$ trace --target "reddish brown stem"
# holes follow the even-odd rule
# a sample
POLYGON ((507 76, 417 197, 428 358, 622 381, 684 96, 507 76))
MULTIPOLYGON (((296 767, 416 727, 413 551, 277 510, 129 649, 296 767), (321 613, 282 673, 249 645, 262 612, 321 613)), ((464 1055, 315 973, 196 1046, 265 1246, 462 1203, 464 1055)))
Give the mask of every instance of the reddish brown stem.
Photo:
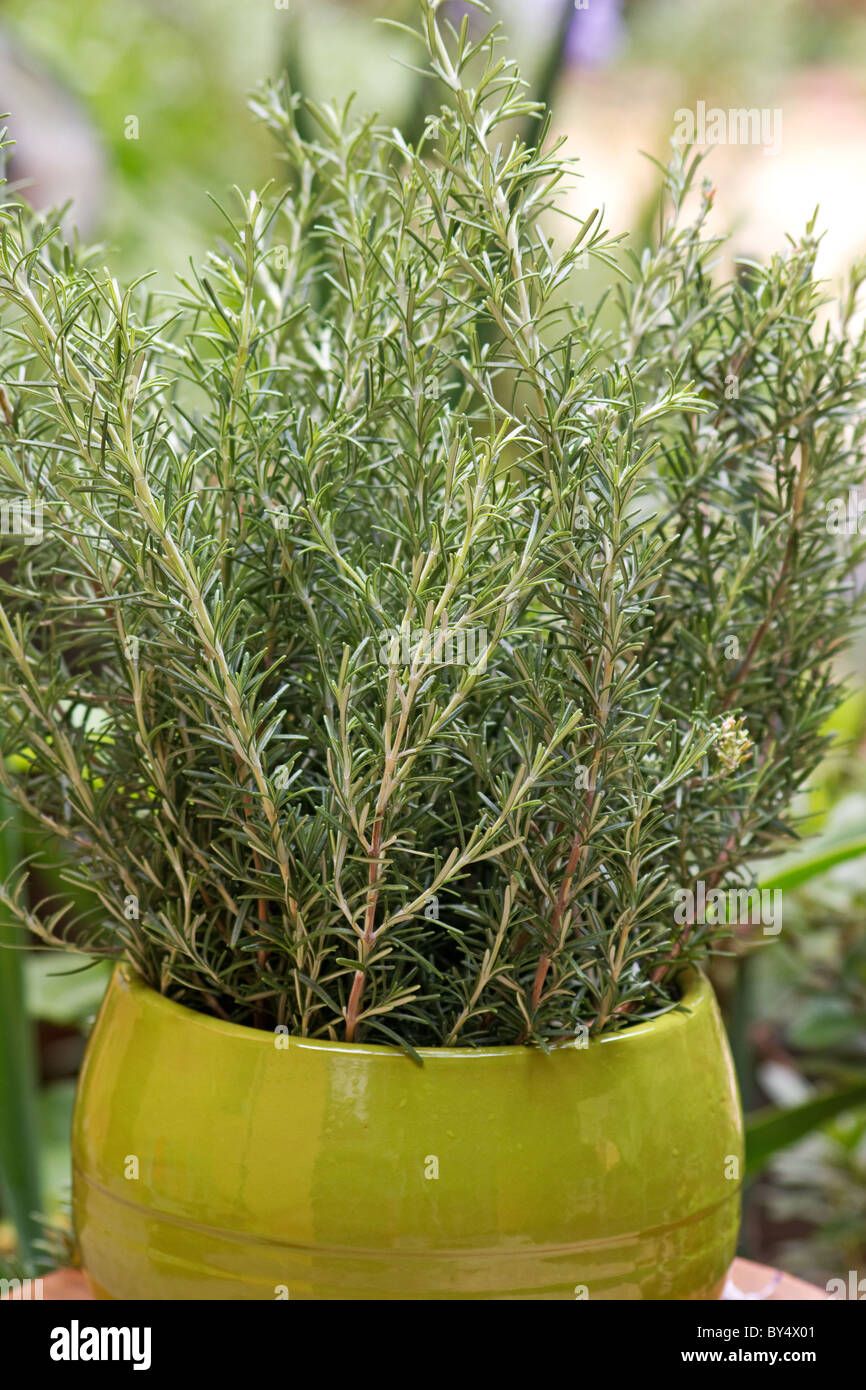
POLYGON ((731 707, 752 666, 756 654, 787 592, 790 580, 790 572, 796 549, 799 533, 799 523, 804 499, 807 470, 806 444, 800 443, 801 458, 792 501, 791 525, 779 574, 764 618, 752 637, 738 672, 722 703, 723 712, 731 707))
MULTIPOLYGON (((268 911, 266 899, 260 897, 257 901, 257 916, 260 924, 265 925, 268 920, 268 911)), ((251 802, 250 794, 244 790, 242 798, 245 819, 247 826, 251 828, 249 813, 251 802)), ((266 949, 263 945, 257 952, 257 964, 260 971, 264 969, 266 961, 266 949)), ((257 874, 261 874, 261 861, 255 847, 252 851, 253 862, 257 874)), ((256 1010, 254 1014, 254 1026, 263 1026, 264 1013, 260 1010, 256 1010)), ((236 756, 236 762, 240 770, 240 761, 236 756)))
MULTIPOLYGON (((371 841, 370 860, 368 874, 368 896, 364 928, 361 946, 361 961, 365 961, 375 941, 375 917, 378 899, 378 882, 380 871, 380 857, 382 830, 382 819, 380 815, 374 823, 371 841)), ((346 1042, 354 1042, 357 1028, 365 982, 365 972, 359 969, 354 976, 346 1011, 346 1042)))
POLYGON ((575 834, 565 872, 555 904, 549 938, 549 948, 540 957, 533 984, 531 995, 531 1007, 533 1015, 538 1007, 552 959, 552 950, 558 940, 563 915, 570 895, 571 885, 579 860, 583 844, 583 830, 578 830, 575 834))
POLYGON ((585 829, 591 813, 594 794, 594 783, 598 773, 599 757, 597 752, 593 762, 592 782, 586 789, 583 806, 583 825, 575 831, 568 860, 554 907, 550 931, 548 935, 548 947, 540 957, 531 992, 531 1010, 534 1016, 540 1002, 544 985, 559 938, 562 919, 570 899, 572 883, 585 847, 585 829))

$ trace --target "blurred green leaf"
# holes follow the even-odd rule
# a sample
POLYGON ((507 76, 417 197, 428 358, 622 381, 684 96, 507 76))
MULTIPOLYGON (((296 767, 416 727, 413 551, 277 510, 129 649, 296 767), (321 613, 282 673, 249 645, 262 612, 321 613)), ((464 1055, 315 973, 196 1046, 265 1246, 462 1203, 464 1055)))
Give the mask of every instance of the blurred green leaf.
POLYGON ((67 1079, 45 1086, 39 1094, 40 1156, 40 1172, 43 1197, 42 1213, 49 1218, 56 1218, 69 1194, 71 1161, 70 1152, 70 1135, 76 1081, 67 1079))
POLYGON ((760 1173, 775 1154, 804 1138, 833 1118, 866 1101, 866 1077, 863 1080, 817 1097, 797 1106, 784 1108, 768 1107, 747 1118, 746 1125, 746 1180, 752 1179, 760 1173))
POLYGON ((27 1009, 31 1017, 58 1025, 84 1026, 98 1009, 112 970, 111 962, 102 960, 83 970, 78 966, 71 965, 68 954, 61 952, 41 952, 29 956, 25 963, 27 1009))
POLYGON ((775 868, 768 874, 761 876, 762 889, 789 891, 821 875, 840 863, 866 855, 866 835, 859 835, 854 838, 822 845, 814 841, 810 842, 808 849, 785 856, 776 861, 775 868))
MULTIPOLYGON (((4 912, 0 912, 0 1183, 5 1211, 15 1225, 19 1246, 19 1258, 25 1272, 33 1266, 39 1226, 34 1214, 41 1206, 38 1167, 38 1137, 36 1111, 36 1065, 32 1032, 25 1005, 23 935, 16 921, 4 912)), ((15 872, 20 859, 19 815, 0 797, 0 880, 15 872)))
POLYGON ((807 1050, 837 1047, 853 1041, 863 1034, 863 1020, 855 1014, 849 1002, 836 996, 810 1000, 789 1030, 789 1039, 793 1046, 807 1050))

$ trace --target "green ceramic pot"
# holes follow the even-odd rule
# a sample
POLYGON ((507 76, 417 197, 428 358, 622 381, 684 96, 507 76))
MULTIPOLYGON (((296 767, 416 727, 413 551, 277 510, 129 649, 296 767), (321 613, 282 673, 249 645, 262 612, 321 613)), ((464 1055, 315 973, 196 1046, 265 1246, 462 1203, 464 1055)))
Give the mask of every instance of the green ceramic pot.
POLYGON ((114 975, 90 1040, 78 1091, 73 1130, 75 1216, 83 1261, 97 1295, 125 1299, 713 1299, 719 1296, 737 1238, 743 1128, 733 1067, 711 985, 698 974, 687 984, 682 1011, 577 1048, 422 1049, 423 1068, 394 1048, 289 1038, 223 1022, 165 1000, 121 966, 114 975))

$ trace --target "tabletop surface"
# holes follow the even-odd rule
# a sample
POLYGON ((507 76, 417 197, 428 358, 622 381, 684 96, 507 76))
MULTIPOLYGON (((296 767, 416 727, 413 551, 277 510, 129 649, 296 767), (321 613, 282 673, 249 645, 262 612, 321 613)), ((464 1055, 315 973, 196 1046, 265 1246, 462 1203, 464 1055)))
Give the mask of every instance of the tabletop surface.
MULTIPOLYGON (((724 1297, 731 1300, 741 1299, 771 1301, 814 1301, 827 1299, 827 1293, 818 1287, 767 1266, 743 1259, 736 1259, 729 1274, 724 1297)), ((80 1270, 60 1269, 46 1276, 42 1282, 42 1296, 46 1301, 75 1301, 92 1299, 86 1281, 80 1270)), ((13 1300, 22 1296, 13 1292, 10 1296, 13 1300)))

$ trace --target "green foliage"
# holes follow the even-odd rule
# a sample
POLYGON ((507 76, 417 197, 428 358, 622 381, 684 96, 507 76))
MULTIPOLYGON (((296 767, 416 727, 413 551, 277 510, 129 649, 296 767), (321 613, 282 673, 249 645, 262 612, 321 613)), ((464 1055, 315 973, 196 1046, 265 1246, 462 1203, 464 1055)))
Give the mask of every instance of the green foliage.
POLYGON ((772 1219, 789 1232, 799 1232, 786 1240, 779 1254, 786 1267, 824 1285, 829 1278, 845 1276, 850 1269, 862 1270, 866 1253, 866 1113, 861 1109, 838 1119, 822 1133, 817 1133, 779 1155, 773 1165, 773 1186, 764 1196, 772 1219), (802 1222, 810 1223, 807 1235, 802 1235, 802 1222))
POLYGON ((28 1012, 32 1018, 41 1019, 59 1026, 85 1027, 94 1017, 99 1007, 110 973, 110 963, 102 961, 82 968, 77 962, 71 962, 65 953, 45 951, 30 953, 24 964, 28 1012))
MULTIPOLYGON (((35 1215, 41 1204, 38 1159, 39 1154, 36 1085, 36 1065, 31 1024, 26 1012, 23 947, 27 937, 12 914, 0 907, 0 948, 0 976, 0 1193, 3 1209, 16 1227, 20 1262, 25 1271, 34 1272, 39 1225, 35 1215)), ((16 871, 20 854, 19 815, 0 795, 0 874, 5 878, 16 871)))
POLYGON ((746 1178, 757 1176, 778 1152, 794 1144, 832 1120, 855 1109, 866 1100, 866 1079, 845 1085, 795 1106, 787 1107, 769 1107, 750 1116, 746 1126, 746 1178))
POLYGON ((16 203, 5 209, 0 246, 3 498, 44 504, 44 534, 37 544, 6 543, 0 573, 0 679, 2 776, 9 795, 75 855, 68 883, 97 893, 99 911, 75 915, 66 902, 31 911, 23 872, 3 887, 1 899, 47 942, 129 959, 153 986, 196 1009, 309 1036, 420 1045, 548 1042, 646 1020, 677 1002, 676 972, 707 953, 714 928, 674 923, 674 890, 738 882, 785 830, 785 809, 822 756, 824 722, 841 697, 829 665, 853 629, 861 537, 842 545, 827 525, 827 504, 858 480, 863 451, 864 341, 849 332, 862 272, 856 273, 838 325, 819 330, 813 229, 767 266, 745 265, 729 283, 713 276, 719 245, 704 234, 708 186, 692 223, 683 212, 699 163, 685 154, 671 161, 660 241, 618 279, 616 329, 575 302, 585 256, 613 266, 616 247, 591 211, 561 244, 555 218, 572 171, 557 146, 528 147, 511 133, 537 112, 494 36, 479 42, 439 21, 436 2, 419 4, 426 73, 445 98, 417 143, 335 107, 305 105, 286 90, 265 89, 255 109, 278 138, 289 172, 284 193, 238 196, 224 246, 167 301, 116 282, 16 203))
MULTIPOLYGON (((81 0, 73 6, 61 0, 8 0, 3 9, 3 29, 38 84, 59 81, 93 125, 93 140, 106 156, 108 184, 100 208, 97 234, 110 240, 118 264, 172 272, 178 259, 207 246, 202 223, 208 212, 188 196, 189 188, 222 188, 227 167, 244 168, 257 179, 266 164, 267 148, 258 131, 244 120, 244 93, 263 71, 278 71, 287 36, 287 16, 270 5, 237 6, 190 0, 182 6, 165 6, 140 0, 81 0)), ((21 121, 22 141, 35 113, 11 111, 13 135, 21 121)), ((35 86, 34 106, 43 93, 35 86)), ((18 174, 29 172, 26 159, 18 174)), ((53 120, 63 121, 62 107, 53 120)))
POLYGON ((811 881, 814 877, 840 863, 862 858, 866 853, 866 836, 861 834, 845 840, 819 840, 807 850, 800 849, 787 856, 775 866, 773 872, 762 877, 762 885, 768 889, 786 891, 811 881))
POLYGON ((864 740, 866 709, 858 692, 830 721, 841 747, 825 760, 808 799, 823 810, 821 834, 763 869, 760 881, 785 893, 785 929, 772 950, 741 958, 738 970, 737 1009, 745 1044, 740 1046, 741 1087, 748 1095, 756 1050, 775 1065, 758 1067, 756 1080, 775 1101, 787 1097, 787 1104, 765 1107, 746 1117, 747 1174, 767 1179, 746 1201, 760 1202, 776 1222, 814 1223, 806 1236, 769 1251, 770 1257, 822 1284, 841 1269, 861 1266, 864 1247, 866 1094, 866 954, 862 926, 866 897, 863 870, 866 799, 862 791, 863 765, 850 752, 864 740), (848 791, 823 814, 828 799, 845 786, 848 791))

